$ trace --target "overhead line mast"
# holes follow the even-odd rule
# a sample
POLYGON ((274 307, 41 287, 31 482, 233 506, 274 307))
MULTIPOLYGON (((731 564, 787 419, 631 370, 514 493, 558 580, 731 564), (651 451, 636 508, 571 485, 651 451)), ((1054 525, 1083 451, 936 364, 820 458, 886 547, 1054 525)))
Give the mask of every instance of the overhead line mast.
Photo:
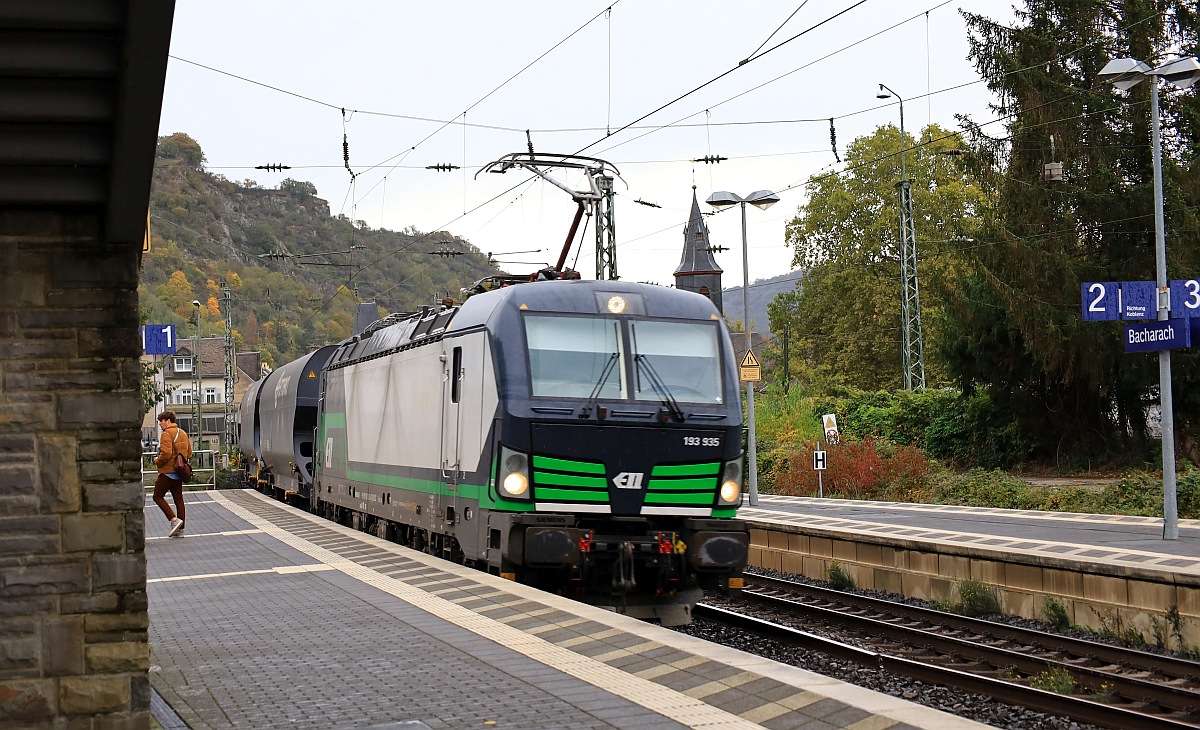
POLYGON ((234 451, 235 413, 234 409, 236 376, 235 361, 236 356, 233 335, 231 303, 232 299, 226 280, 222 279, 220 284, 226 321, 224 351, 225 370, 224 383, 225 387, 224 404, 224 430, 222 444, 226 461, 225 466, 228 467, 230 456, 234 451))
MULTIPOLYGON (((484 166, 479 172, 493 172, 502 174, 515 167, 525 169, 571 195, 578 207, 561 253, 555 265, 542 272, 549 274, 550 278, 558 278, 566 272, 565 262, 584 213, 596 215, 596 280, 618 280, 616 260, 615 221, 613 206, 613 176, 619 177, 619 171, 609 162, 596 158, 570 154, 534 153, 531 142, 527 152, 509 154, 484 166), (577 190, 548 175, 543 168, 558 168, 582 170, 587 173, 588 189, 577 190)), ((572 278, 578 278, 577 272, 572 272, 572 278)))

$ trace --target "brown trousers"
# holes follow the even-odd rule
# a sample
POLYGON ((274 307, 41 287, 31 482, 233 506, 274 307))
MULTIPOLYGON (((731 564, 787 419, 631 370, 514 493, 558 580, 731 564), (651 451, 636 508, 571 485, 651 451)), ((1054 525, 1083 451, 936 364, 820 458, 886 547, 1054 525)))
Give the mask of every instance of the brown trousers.
POLYGON ((176 515, 172 511, 165 497, 167 491, 171 493, 179 519, 185 520, 185 507, 183 495, 183 482, 160 473, 157 478, 154 485, 153 500, 160 508, 169 521, 174 519, 176 515))

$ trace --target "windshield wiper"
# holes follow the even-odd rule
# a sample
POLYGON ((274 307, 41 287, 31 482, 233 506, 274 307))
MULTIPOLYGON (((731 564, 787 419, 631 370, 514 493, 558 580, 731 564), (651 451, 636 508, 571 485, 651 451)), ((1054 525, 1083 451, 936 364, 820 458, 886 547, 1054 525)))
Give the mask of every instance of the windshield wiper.
POLYGON ((683 422, 685 417, 678 403, 649 360, 648 356, 641 354, 635 354, 634 359, 636 368, 640 375, 642 366, 644 366, 646 375, 656 393, 660 395, 660 400, 666 407, 672 419, 678 422, 683 422))
MULTIPOLYGON (((584 419, 588 418, 591 414, 591 408, 598 399, 599 395, 614 369, 619 360, 619 352, 612 352, 603 369, 588 398, 587 402, 581 409, 579 418, 584 419)), ((606 415, 606 409, 597 405, 597 418, 603 420, 606 415)))

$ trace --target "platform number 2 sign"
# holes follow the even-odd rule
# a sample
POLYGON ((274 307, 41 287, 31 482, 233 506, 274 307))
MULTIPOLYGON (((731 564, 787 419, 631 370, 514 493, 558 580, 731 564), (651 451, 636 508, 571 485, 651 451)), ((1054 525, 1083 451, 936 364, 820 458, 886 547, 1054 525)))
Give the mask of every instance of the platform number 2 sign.
POLYGON ((1083 317, 1084 321, 1113 320, 1118 318, 1118 298, 1119 286, 1117 282, 1084 282, 1083 287, 1083 317))

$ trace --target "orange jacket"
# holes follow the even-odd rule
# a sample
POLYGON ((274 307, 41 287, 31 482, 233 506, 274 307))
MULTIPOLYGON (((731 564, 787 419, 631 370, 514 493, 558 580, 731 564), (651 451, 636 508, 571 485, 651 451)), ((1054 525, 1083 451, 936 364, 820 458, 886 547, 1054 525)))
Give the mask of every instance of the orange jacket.
POLYGON ((176 424, 170 424, 163 432, 160 437, 159 452, 155 460, 158 473, 163 474, 174 473, 176 453, 180 453, 186 458, 190 458, 192 454, 192 447, 188 435, 176 424))

